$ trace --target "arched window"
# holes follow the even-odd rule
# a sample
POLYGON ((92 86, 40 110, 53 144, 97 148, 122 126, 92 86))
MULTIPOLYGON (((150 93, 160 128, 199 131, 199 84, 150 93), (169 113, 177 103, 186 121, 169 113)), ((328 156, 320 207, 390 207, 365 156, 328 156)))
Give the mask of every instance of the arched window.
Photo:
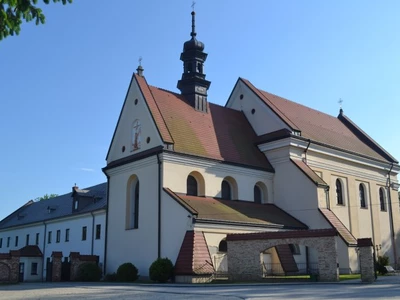
POLYGON ((381 187, 379 190, 379 194, 380 206, 380 210, 382 211, 386 211, 385 195, 385 191, 384 188, 381 187))
POLYGON ((139 181, 136 176, 133 176, 129 181, 128 186, 127 201, 126 228, 129 229, 134 229, 138 228, 139 220, 139 198, 140 194, 139 189, 139 181))
POLYGON ((366 208, 365 191, 364 185, 362 184, 360 184, 359 187, 359 193, 360 207, 362 208, 366 208))
POLYGON ((219 252, 227 252, 227 243, 225 239, 224 239, 220 241, 218 249, 219 252))
POLYGON ((224 180, 223 179, 221 186, 221 198, 227 200, 232 200, 232 196, 231 187, 228 181, 224 180))
POLYGON ((337 204, 342 205, 344 205, 343 198, 343 193, 342 184, 340 180, 338 179, 336 179, 336 192, 337 204))
POLYGON ((260 203, 261 205, 262 201, 262 193, 261 188, 257 185, 255 185, 254 188, 254 202, 256 203, 260 203))
POLYGON ((299 245, 295 244, 289 244, 289 248, 290 248, 292 254, 295 255, 300 255, 301 253, 300 254, 300 249, 299 245))
POLYGON ((197 181, 195 177, 191 175, 190 174, 187 178, 187 195, 198 196, 198 185, 197 181))

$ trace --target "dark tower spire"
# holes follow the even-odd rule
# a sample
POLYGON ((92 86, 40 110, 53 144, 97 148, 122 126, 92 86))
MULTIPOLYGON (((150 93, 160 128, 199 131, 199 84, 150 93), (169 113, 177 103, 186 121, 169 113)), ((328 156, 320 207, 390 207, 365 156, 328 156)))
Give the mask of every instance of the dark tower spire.
POLYGON ((191 39, 184 43, 183 52, 181 53, 180 60, 182 60, 184 69, 181 80, 178 81, 177 87, 193 107, 198 111, 207 112, 207 91, 211 83, 205 79, 204 69, 203 66, 208 54, 203 52, 204 48, 204 44, 196 39, 195 24, 195 13, 193 9, 191 13, 192 17, 192 24, 191 39))

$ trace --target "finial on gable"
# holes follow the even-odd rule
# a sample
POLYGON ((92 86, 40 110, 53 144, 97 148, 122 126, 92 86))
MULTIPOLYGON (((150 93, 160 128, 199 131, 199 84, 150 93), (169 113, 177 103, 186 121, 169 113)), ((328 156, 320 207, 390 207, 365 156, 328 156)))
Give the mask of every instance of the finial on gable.
POLYGON ((192 13, 191 11, 192 19, 192 31, 190 35, 193 37, 197 36, 196 35, 195 28, 195 10, 194 10, 196 2, 194 1, 193 1, 191 6, 192 8, 192 13))
POLYGON ((143 68, 141 64, 142 60, 142 58, 140 55, 138 62, 139 60, 139 65, 137 69, 136 68, 137 72, 137 75, 143 77, 144 68, 143 68))
POLYGON ((341 116, 343 113, 342 104, 343 102, 342 97, 341 99, 340 97, 338 102, 340 106, 340 109, 339 112, 341 116))

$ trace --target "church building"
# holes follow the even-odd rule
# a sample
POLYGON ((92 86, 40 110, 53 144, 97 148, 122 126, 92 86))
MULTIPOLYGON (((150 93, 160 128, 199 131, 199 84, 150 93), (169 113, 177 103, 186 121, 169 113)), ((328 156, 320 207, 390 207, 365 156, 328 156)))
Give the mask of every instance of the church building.
MULTIPOLYGON (((130 83, 106 158, 107 164, 103 169, 107 177, 108 192, 104 262, 106 274, 115 272, 120 264, 130 261, 137 266, 141 276, 148 276, 149 265, 159 257, 168 257, 175 265, 176 280, 183 282, 207 281, 214 274, 227 272, 229 257, 226 240, 227 234, 300 230, 335 229, 337 233, 336 242, 340 273, 359 272, 357 238, 371 238, 377 255, 387 255, 393 264, 398 263, 400 218, 397 190, 397 175, 400 169, 398 161, 387 152, 340 110, 339 115, 335 117, 269 93, 255 86, 248 79, 238 79, 225 105, 221 106, 209 101, 207 93, 211 83, 204 72, 207 55, 204 51, 204 44, 196 38, 195 14, 193 10, 191 39, 184 43, 180 58, 183 64, 183 75, 177 82, 178 93, 150 85, 145 79, 143 67, 139 66, 130 83)), ((301 244, 290 244, 267 249, 260 254, 260 263, 279 263, 285 268, 283 261, 309 265, 317 261, 316 250, 301 244)))

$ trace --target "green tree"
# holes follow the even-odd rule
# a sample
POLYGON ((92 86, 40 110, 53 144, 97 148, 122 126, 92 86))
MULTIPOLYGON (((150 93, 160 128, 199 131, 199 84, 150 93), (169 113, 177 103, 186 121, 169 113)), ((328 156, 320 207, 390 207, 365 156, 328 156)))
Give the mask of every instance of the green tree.
POLYGON ((47 200, 51 198, 57 197, 59 195, 57 194, 52 194, 48 195, 50 194, 45 194, 44 196, 36 198, 35 201, 40 201, 47 200))
MULTIPOLYGON (((20 27, 24 19, 26 22, 35 21, 36 25, 43 24, 45 23, 45 16, 40 8, 36 5, 39 0, 0 0, 0 40, 1 40, 11 35, 12 36, 15 34, 19 34, 21 29, 20 27)), ((72 0, 42 0, 45 4, 49 4, 51 1, 55 3, 61 2, 65 5, 67 3, 72 3, 72 0)))

